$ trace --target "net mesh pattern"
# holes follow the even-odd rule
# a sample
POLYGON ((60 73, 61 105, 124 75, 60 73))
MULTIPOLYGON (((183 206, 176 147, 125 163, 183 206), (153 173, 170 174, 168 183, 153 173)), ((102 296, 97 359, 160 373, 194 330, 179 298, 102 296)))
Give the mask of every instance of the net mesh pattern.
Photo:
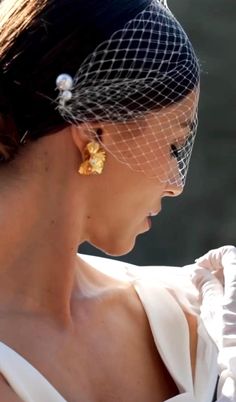
POLYGON ((133 19, 127 22, 124 27, 116 32, 106 41, 102 43, 86 58, 73 78, 73 85, 71 89, 72 98, 65 102, 61 92, 58 97, 58 109, 63 118, 73 124, 79 125, 83 122, 90 136, 94 138, 94 126, 96 122, 103 131, 102 146, 119 161, 126 164, 135 171, 142 172, 152 179, 182 187, 185 183, 188 168, 197 128, 197 108, 199 93, 199 66, 196 56, 189 40, 182 28, 169 9, 165 1, 153 0, 148 6, 133 19))

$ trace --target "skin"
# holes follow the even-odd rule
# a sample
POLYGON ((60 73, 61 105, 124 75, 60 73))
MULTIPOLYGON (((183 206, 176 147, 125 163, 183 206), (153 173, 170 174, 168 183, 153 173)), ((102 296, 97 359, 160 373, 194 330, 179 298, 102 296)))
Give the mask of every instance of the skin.
MULTIPOLYGON (((131 284, 127 281, 119 281, 94 269, 76 255, 79 244, 87 240, 110 255, 123 255, 133 248, 137 236, 149 230, 148 213, 160 211, 162 197, 174 197, 182 193, 182 188, 161 182, 157 178, 151 179, 142 173, 134 171, 108 153, 103 173, 99 176, 81 176, 76 172, 83 159, 85 147, 88 142, 88 126, 70 126, 56 134, 44 137, 35 143, 29 143, 11 165, 0 169, 0 180, 2 184, 0 192, 0 228, 0 339, 17 351, 43 374, 68 402, 98 401, 107 402, 142 402, 146 400, 159 402, 178 394, 178 390, 166 369, 155 346, 144 310, 131 284)), ((176 161, 169 155, 169 145, 174 141, 183 141, 189 133, 181 127, 179 123, 166 131, 168 151, 162 163, 168 173, 170 164, 176 170, 176 161)), ((194 318, 186 316, 191 332, 190 344, 193 372, 195 364, 196 343, 194 318)), ((191 95, 181 103, 178 110, 184 121, 191 118, 194 112, 193 108, 186 108, 186 102, 192 102, 191 95), (188 109, 189 115, 182 112, 188 109)), ((103 142, 107 144, 112 129, 109 124, 102 124, 103 142)), ((4 379, 0 379, 0 392, 10 392, 4 379)), ((151 114, 148 122, 153 123, 156 118, 151 114)), ((11 401, 11 395, 3 399, 11 401)), ((162 117, 164 122, 166 118, 165 112, 162 117)), ((95 124, 89 128, 99 127, 95 124)), ((148 125, 142 129, 148 130, 148 125)))

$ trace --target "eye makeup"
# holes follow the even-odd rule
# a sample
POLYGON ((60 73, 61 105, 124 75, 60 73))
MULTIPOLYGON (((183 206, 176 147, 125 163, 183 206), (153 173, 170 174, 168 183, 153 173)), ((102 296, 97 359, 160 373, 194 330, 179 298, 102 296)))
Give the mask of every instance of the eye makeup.
POLYGON ((172 144, 170 146, 170 153, 171 157, 173 157, 177 159, 179 155, 178 151, 178 147, 177 149, 176 145, 172 144))
POLYGON ((172 158, 175 157, 173 158, 179 159, 181 156, 181 154, 186 147, 190 144, 192 139, 192 135, 195 129, 196 125, 195 121, 191 121, 189 122, 183 123, 185 127, 188 127, 189 129, 189 134, 187 138, 186 138, 184 142, 181 146, 177 146, 176 144, 170 144, 170 154, 172 158))

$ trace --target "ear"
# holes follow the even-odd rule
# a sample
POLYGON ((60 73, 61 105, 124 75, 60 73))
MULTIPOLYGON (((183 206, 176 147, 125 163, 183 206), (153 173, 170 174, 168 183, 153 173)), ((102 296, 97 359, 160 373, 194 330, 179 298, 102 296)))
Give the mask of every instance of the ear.
POLYGON ((82 124, 80 125, 71 125, 70 128, 70 132, 74 143, 81 155, 83 155, 84 151, 85 148, 87 144, 91 139, 92 135, 91 134, 92 130, 89 130, 87 126, 85 127, 86 126, 82 124))
POLYGON ((83 124, 77 126, 75 125, 70 125, 71 135, 74 143, 82 155, 84 154, 84 150, 89 141, 95 140, 95 141, 99 139, 101 142, 102 138, 103 130, 98 124, 95 124, 91 123, 90 125, 86 124, 87 125, 83 124))

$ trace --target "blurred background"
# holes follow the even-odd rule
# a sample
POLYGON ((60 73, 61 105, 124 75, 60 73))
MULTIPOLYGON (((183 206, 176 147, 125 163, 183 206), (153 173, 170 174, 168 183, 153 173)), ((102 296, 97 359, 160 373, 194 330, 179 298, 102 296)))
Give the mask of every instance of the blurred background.
MULTIPOLYGON (((125 256, 118 259, 140 265, 183 265, 191 262, 209 249, 218 247, 223 245, 236 243, 236 0, 225 1, 221 0, 169 0, 169 6, 173 12, 182 24, 191 39, 201 63, 202 75, 202 81, 200 107, 200 122, 184 193, 179 198, 163 199, 163 208, 161 214, 154 218, 152 230, 138 237, 134 250, 125 256)), ((78 250, 83 253, 104 256, 101 252, 86 243, 78 250)))

